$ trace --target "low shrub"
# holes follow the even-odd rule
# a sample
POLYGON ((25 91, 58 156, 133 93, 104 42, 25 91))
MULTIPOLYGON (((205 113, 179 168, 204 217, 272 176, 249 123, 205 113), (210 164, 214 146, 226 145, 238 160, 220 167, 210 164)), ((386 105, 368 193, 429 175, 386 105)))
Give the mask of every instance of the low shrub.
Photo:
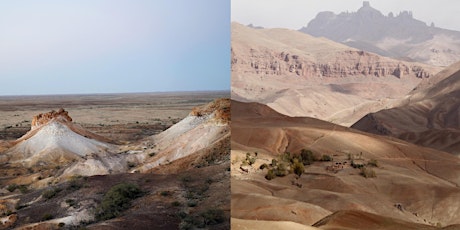
POLYGON ((333 158, 329 155, 322 155, 320 160, 323 161, 333 161, 333 158))
POLYGON ((313 152, 311 150, 303 149, 302 149, 300 153, 300 156, 303 164, 305 165, 309 165, 313 163, 316 159, 314 156, 313 152))
POLYGON ((361 175, 366 178, 372 178, 376 177, 376 174, 374 170, 369 168, 363 167, 362 167, 360 172, 360 176, 361 175))
POLYGON ((273 170, 274 169, 269 169, 266 175, 265 174, 265 178, 268 180, 271 180, 275 178, 276 176, 273 170))
POLYGON ((47 213, 43 215, 41 219, 43 221, 50 220, 54 218, 52 214, 47 213))
POLYGON ((138 186, 133 184, 127 183, 120 183, 110 188, 108 192, 104 196, 102 202, 96 210, 96 214, 95 216, 97 220, 107 220, 119 216, 121 212, 130 207, 131 200, 135 199, 143 195, 143 193, 138 186))
POLYGON ((18 187, 18 185, 16 184, 11 184, 9 185, 8 185, 6 189, 10 192, 11 192, 15 191, 18 187))
POLYGON ((58 188, 52 188, 54 189, 47 190, 42 193, 42 197, 48 200, 56 196, 58 193, 62 191, 62 189, 58 188))

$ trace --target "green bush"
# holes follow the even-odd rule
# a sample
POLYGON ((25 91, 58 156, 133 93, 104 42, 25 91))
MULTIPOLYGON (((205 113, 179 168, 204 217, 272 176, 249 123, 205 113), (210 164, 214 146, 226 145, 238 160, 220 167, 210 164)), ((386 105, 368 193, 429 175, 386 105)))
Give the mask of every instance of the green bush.
POLYGON ((316 160, 314 156, 312 151, 310 150, 302 149, 300 154, 302 161, 303 164, 305 165, 309 165, 311 164, 316 160))
POLYGON ((321 160, 322 161, 333 161, 333 158, 329 155, 322 155, 321 160))
POLYGON ((276 168, 275 168, 274 172, 276 176, 281 177, 286 176, 288 173, 287 169, 285 165, 286 164, 281 163, 280 162, 276 168))
MULTIPOLYGON (((246 153, 246 157, 242 162, 242 166, 249 165, 251 165, 255 163, 256 159, 256 157, 251 157, 251 155, 248 151, 248 153, 246 153)), ((257 154, 254 155, 257 156, 257 154)))
POLYGON ((97 220, 107 220, 119 216, 122 211, 130 207, 131 200, 135 199, 143 195, 143 193, 138 186, 133 184, 127 183, 120 183, 110 188, 108 192, 104 196, 102 202, 96 210, 96 214, 95 216, 97 220))
POLYGON ((265 177, 267 180, 271 180, 275 178, 276 176, 273 169, 269 169, 265 177))
POLYGON ((300 177, 303 173, 305 169, 303 164, 296 159, 295 159, 293 164, 292 167, 293 171, 296 175, 300 177))

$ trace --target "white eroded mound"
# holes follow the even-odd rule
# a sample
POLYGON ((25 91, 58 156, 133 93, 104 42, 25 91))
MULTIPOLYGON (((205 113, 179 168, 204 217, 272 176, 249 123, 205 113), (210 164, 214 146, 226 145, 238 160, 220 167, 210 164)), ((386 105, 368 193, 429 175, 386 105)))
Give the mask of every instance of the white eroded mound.
POLYGON ((40 129, 37 133, 30 138, 23 141, 16 145, 12 150, 19 153, 22 153, 24 158, 34 157, 43 153, 50 152, 57 150, 75 154, 81 157, 95 153, 105 151, 109 148, 109 144, 103 143, 96 140, 87 138, 76 133, 71 130, 65 125, 56 121, 51 121, 40 129))

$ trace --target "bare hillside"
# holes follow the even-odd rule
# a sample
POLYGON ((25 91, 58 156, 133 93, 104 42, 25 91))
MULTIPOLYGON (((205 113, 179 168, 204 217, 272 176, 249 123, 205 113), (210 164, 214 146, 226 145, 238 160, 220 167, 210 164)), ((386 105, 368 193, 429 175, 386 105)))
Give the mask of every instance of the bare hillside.
POLYGON ((434 77, 432 81, 423 82, 419 87, 402 100, 398 106, 367 115, 352 126, 354 128, 373 133, 394 136, 413 143, 434 148, 452 153, 453 154, 459 156, 460 140, 460 63, 456 63, 447 68, 434 77))
POLYGON ((394 60, 359 50, 322 38, 316 38, 297 31, 282 29, 254 29, 232 22, 232 98, 243 101, 256 101, 267 105, 281 113, 293 116, 305 116, 314 117, 340 124, 350 125, 369 112, 374 112, 392 105, 392 100, 404 96, 414 88, 421 80, 432 76, 439 71, 439 68, 417 63, 394 60))
POLYGON ((232 106, 232 216, 240 226, 244 226, 244 220, 248 220, 247 224, 253 224, 257 221, 279 221, 284 224, 288 222, 325 229, 393 229, 397 226, 405 226, 409 229, 431 229, 437 225, 445 226, 459 224, 458 220, 460 191, 460 159, 445 152, 422 147, 396 139, 371 134, 311 118, 290 117, 278 114, 263 105, 253 103, 249 104, 235 101, 232 106), (303 162, 303 170, 297 170, 298 162, 303 162), (360 221, 352 221, 351 216, 355 216, 360 221), (344 213, 336 213, 344 209, 344 213))

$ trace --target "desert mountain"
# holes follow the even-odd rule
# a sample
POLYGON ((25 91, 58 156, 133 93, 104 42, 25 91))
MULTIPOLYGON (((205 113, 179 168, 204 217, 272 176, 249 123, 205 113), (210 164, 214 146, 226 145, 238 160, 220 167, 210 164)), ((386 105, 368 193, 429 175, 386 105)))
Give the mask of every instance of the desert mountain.
POLYGON ((265 105, 232 101, 232 225, 236 227, 253 226, 274 222, 287 228, 310 229, 312 225, 321 229, 395 229, 395 226, 404 226, 408 229, 432 229, 434 225, 449 226, 458 226, 460 201, 460 159, 445 152, 419 146, 397 139, 367 133, 312 118, 290 117, 278 114, 265 105), (294 156, 302 155, 302 149, 311 151, 315 159, 307 164, 300 176, 294 174, 284 173, 295 171, 291 163, 298 161, 294 156), (270 170, 275 170, 276 176, 266 180, 270 170), (368 170, 372 171, 374 175, 367 175, 368 170), (302 228, 298 225, 308 226, 302 228))
POLYGON ((367 115, 354 124, 352 127, 360 130, 373 133, 393 136, 420 145, 430 147, 449 152, 460 157, 460 68, 460 62, 448 67, 433 78, 431 82, 424 82, 406 97, 398 106, 367 115))
POLYGON ((447 66, 455 62, 460 60, 460 32, 435 27, 433 24, 429 26, 425 23, 419 20, 415 19, 410 11, 404 11, 396 15, 391 13, 387 16, 383 15, 380 11, 371 7, 369 1, 364 1, 363 6, 356 12, 343 12, 337 15, 332 12, 320 12, 307 26, 300 29, 300 31, 316 37, 324 37, 347 45, 359 49, 385 56, 407 60, 407 59, 439 66, 447 66))
POLYGON ((293 116, 305 116, 314 117, 340 124, 350 125, 369 112, 377 111, 391 105, 391 100, 405 95, 409 92, 423 79, 431 77, 441 69, 439 68, 413 62, 406 62, 380 56, 343 45, 324 38, 316 38, 300 32, 286 29, 254 29, 232 22, 232 82, 232 98, 243 101, 256 101, 268 105, 281 113, 293 116))

